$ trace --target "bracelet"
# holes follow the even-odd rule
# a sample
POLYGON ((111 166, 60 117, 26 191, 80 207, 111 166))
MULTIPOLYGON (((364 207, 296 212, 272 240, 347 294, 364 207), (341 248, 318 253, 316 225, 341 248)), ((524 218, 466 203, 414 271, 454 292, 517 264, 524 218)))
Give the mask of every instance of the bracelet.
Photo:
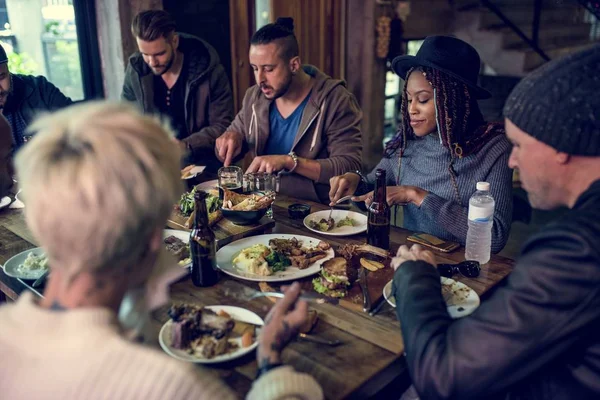
POLYGON ((361 181, 364 182, 366 182, 366 179, 360 170, 356 170, 354 171, 350 171, 350 173, 353 173, 359 176, 361 181))
POLYGON ((283 366, 283 364, 281 363, 276 363, 270 364, 272 363, 267 363, 259 368, 257 374, 256 379, 260 378, 263 375, 270 371, 279 367, 283 366))
POLYGON ((289 173, 291 173, 297 168, 298 164, 298 157, 295 153, 295 152, 292 151, 287 155, 291 157, 294 162, 294 167, 287 172, 289 173))

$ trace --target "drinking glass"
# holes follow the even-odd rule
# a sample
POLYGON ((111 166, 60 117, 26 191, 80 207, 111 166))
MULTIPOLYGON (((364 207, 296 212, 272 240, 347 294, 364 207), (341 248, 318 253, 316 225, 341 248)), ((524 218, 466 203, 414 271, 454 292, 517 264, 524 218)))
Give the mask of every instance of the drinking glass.
POLYGON ((255 173, 249 173, 243 175, 243 191, 244 193, 249 192, 251 192, 255 191, 255 173))
MULTIPOLYGON (((270 195, 274 197, 279 190, 279 175, 275 174, 259 173, 255 173, 254 188, 257 191, 263 192, 266 195, 270 195)), ((272 207, 269 207, 266 214, 268 218, 273 218, 272 207)))
POLYGON ((218 187, 234 191, 241 194, 242 189, 243 177, 242 168, 235 166, 228 167, 223 167, 218 170, 218 187))

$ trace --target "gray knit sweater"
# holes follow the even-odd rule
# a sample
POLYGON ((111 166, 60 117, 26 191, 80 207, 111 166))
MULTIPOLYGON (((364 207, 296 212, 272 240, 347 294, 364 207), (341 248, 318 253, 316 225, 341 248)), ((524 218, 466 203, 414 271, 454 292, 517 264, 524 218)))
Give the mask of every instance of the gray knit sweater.
POLYGON ((412 204, 404 207, 403 227, 412 231, 428 233, 441 238, 465 244, 468 227, 468 209, 469 199, 476 190, 475 186, 478 181, 490 182, 491 187, 490 191, 495 200, 495 209, 491 249, 494 254, 501 251, 508 239, 512 217, 512 170, 507 166, 511 148, 510 143, 504 135, 495 136, 480 150, 476 153, 455 161, 454 165, 460 196, 458 203, 448 168, 450 157, 449 151, 443 147, 437 134, 431 134, 424 137, 409 141, 404 153, 400 170, 400 179, 398 179, 399 167, 399 158, 396 154, 390 158, 383 158, 373 171, 366 177, 369 190, 374 186, 376 169, 381 168, 386 170, 388 186, 393 186, 398 184, 416 186, 429 192, 420 208, 412 204))

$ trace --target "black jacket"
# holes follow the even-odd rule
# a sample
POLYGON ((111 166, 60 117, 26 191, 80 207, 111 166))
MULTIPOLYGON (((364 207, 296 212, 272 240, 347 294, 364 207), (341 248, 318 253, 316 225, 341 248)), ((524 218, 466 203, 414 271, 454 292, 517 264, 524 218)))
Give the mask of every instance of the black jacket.
POLYGON ((72 100, 64 95, 61 91, 43 76, 12 74, 12 90, 7 99, 5 113, 14 112, 18 114, 28 126, 39 111, 53 111, 67 106, 71 104, 72 100))
POLYGON ((450 319, 441 295, 440 278, 435 268, 424 262, 405 262, 396 272, 394 281, 397 315, 400 321, 406 350, 406 359, 413 383, 423 399, 453 398, 483 398, 564 399, 600 398, 600 181, 596 181, 578 200, 572 210, 560 219, 550 224, 526 243, 514 270, 507 279, 472 315, 459 320, 450 319))
MULTIPOLYGON (((191 35, 179 33, 180 40, 179 49, 187 60, 188 69, 184 103, 187 128, 190 133, 188 137, 183 139, 195 152, 206 150, 212 155, 216 139, 226 130, 233 118, 233 102, 231 88, 224 69, 214 48, 204 41, 191 35)), ((154 101, 153 74, 140 53, 136 52, 131 56, 126 70, 122 96, 124 100, 134 102, 146 113, 158 113, 154 101)))

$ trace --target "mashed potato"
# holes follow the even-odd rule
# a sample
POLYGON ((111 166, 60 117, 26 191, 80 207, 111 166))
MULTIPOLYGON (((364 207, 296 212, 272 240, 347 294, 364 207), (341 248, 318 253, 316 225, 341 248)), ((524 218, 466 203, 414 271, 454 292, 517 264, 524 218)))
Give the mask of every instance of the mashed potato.
POLYGON ((244 249, 233 259, 233 263, 236 267, 249 273, 265 276, 272 275, 273 271, 269 266, 265 258, 271 251, 268 247, 262 244, 257 244, 245 249, 244 249))

